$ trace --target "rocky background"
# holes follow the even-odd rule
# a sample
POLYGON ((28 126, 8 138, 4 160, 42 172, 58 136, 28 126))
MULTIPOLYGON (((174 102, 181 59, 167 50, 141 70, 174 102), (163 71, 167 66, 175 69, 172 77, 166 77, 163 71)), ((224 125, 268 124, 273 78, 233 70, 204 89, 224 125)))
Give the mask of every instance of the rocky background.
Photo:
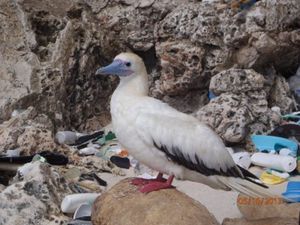
MULTIPOLYGON (((295 75, 300 63, 300 0, 259 0, 249 10, 240 10, 236 1, 221 0, 53 0, 0 0, 0 154, 9 149, 19 148, 24 156, 45 150, 58 151, 69 155, 69 149, 54 142, 53 137, 58 130, 73 130, 84 132, 99 130, 110 122, 109 107, 110 97, 118 82, 115 77, 96 77, 95 72, 98 67, 108 64, 121 51, 133 51, 143 58, 148 69, 151 95, 168 103, 181 111, 192 114, 202 121, 208 124, 221 136, 228 146, 241 145, 249 149, 248 142, 250 134, 268 132, 280 122, 280 114, 284 114, 298 109, 292 91, 297 88, 297 82, 290 78, 295 75), (208 96, 209 92, 217 96, 210 100, 208 96)), ((0 185, 0 207, 3 211, 0 218, 0 224, 59 224, 69 219, 60 214, 59 205, 64 195, 71 193, 64 179, 55 168, 36 163, 34 169, 24 178, 15 177, 11 185, 7 187, 0 185), (12 216, 18 214, 17 218, 12 216)), ((95 165, 87 158, 80 169, 95 165)), ((76 164, 76 160, 71 157, 70 161, 76 164)), ((94 164, 102 165, 99 161, 94 164)))
MULTIPOLYGON (((148 69, 152 96, 159 98, 182 111, 193 114, 202 121, 212 126, 228 144, 244 143, 252 132, 267 132, 280 120, 270 108, 277 105, 283 114, 295 109, 287 79, 295 74, 300 62, 300 2, 296 0, 260 0, 248 10, 241 10, 226 1, 159 0, 80 0, 41 0, 0 0, 0 116, 0 123, 10 119, 13 112, 18 113, 32 106, 38 118, 42 118, 50 134, 60 130, 68 130, 89 131, 98 129, 109 123, 109 98, 118 82, 115 77, 96 77, 94 74, 97 67, 107 64, 121 51, 133 51, 144 58, 148 69), (212 91, 218 97, 209 101, 208 90, 212 91)), ((21 129, 13 134, 7 134, 14 143, 7 143, 7 137, 0 132, 1 148, 14 147, 25 131, 21 129)))

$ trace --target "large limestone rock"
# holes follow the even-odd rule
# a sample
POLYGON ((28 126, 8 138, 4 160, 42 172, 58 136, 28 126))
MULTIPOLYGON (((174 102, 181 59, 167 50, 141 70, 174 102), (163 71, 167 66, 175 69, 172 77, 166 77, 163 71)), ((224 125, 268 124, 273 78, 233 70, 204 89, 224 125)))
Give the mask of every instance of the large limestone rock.
POLYGON ((1 51, 0 56, 1 60, 0 69, 0 121, 8 120, 14 109, 25 109, 30 106, 35 106, 39 113, 47 114, 58 128, 63 127, 82 129, 96 129, 106 124, 109 119, 107 107, 112 88, 114 82, 107 78, 97 81, 94 74, 95 69, 101 62, 101 53, 98 39, 96 34, 98 30, 97 26, 98 22, 94 17, 90 8, 86 5, 77 6, 76 1, 44 1, 28 0, 12 1, 0 0, 0 6, 4 13, 0 13, 1 21, 0 47, 1 51))
POLYGON ((217 225, 218 223, 214 217, 210 214, 206 208, 199 203, 175 189, 162 190, 146 194, 139 193, 136 187, 130 184, 130 179, 127 179, 120 182, 107 192, 97 198, 94 204, 92 214, 92 221, 94 225, 154 225, 158 224, 171 225, 217 225))
POLYGON ((51 225, 58 224, 62 224, 67 222, 68 218, 61 213, 60 208, 60 204, 65 195, 72 193, 66 182, 55 169, 44 163, 41 163, 37 161, 33 165, 30 171, 23 177, 16 176, 14 179, 14 183, 0 192, 0 205, 1 209, 0 214, 0 224, 12 224, 16 225, 27 224, 42 225, 47 224, 51 225))
POLYGON ((195 115, 200 120, 205 122, 212 126, 219 135, 221 135, 224 140, 230 143, 242 143, 248 136, 254 132, 266 132, 275 124, 279 122, 278 120, 273 120, 272 112, 268 106, 268 97, 266 91, 264 90, 265 80, 262 75, 252 70, 232 69, 228 70, 225 70, 211 78, 210 89, 217 97, 213 99, 206 105, 199 110, 195 115))
POLYGON ((42 151, 56 150, 61 147, 54 142, 53 136, 54 128, 50 118, 43 114, 38 114, 35 108, 29 107, 27 110, 19 112, 15 111, 15 115, 11 119, 0 124, 0 153, 4 152, 10 149, 15 149, 17 148, 21 150, 21 154, 30 155, 42 151))

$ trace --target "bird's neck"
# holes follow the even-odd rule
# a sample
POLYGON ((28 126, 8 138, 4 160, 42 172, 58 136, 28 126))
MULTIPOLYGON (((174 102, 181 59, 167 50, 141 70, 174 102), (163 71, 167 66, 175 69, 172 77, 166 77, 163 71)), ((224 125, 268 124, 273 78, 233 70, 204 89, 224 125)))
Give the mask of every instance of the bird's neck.
POLYGON ((130 76, 125 78, 123 78, 121 79, 119 84, 117 88, 117 91, 125 95, 132 95, 137 97, 138 96, 147 96, 148 94, 148 80, 147 75, 134 75, 134 74, 130 76))

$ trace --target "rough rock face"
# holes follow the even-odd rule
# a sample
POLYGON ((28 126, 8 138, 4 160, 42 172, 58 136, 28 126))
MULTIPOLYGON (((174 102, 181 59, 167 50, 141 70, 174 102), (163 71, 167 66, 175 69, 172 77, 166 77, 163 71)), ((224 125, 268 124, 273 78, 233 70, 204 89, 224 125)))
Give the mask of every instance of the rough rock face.
POLYGON ((241 143, 250 133, 257 132, 266 132, 271 126, 271 124, 279 121, 273 121, 272 112, 268 107, 267 94, 264 88, 265 79, 262 75, 252 70, 232 69, 228 70, 225 70, 211 78, 210 89, 217 97, 213 99, 196 113, 196 117, 202 121, 206 121, 210 125, 222 136, 225 141, 232 143, 241 143))
POLYGON ((141 0, 137 1, 125 0, 104 1, 90 0, 47 0, 42 2, 37 0, 18 0, 14 1, 0 0, 0 50, 0 122, 8 120, 14 109, 26 109, 30 106, 34 106, 39 114, 46 114, 54 124, 54 129, 95 130, 109 122, 109 98, 117 83, 117 79, 110 77, 101 77, 97 80, 94 74, 96 68, 109 62, 118 52, 129 50, 134 51, 144 58, 148 68, 151 95, 162 99, 182 111, 199 115, 208 114, 218 122, 213 123, 207 117, 199 116, 200 119, 210 123, 226 141, 234 143, 245 140, 249 133, 245 127, 249 126, 248 130, 262 131, 270 128, 273 124, 266 118, 261 118, 261 115, 269 116, 269 107, 279 106, 283 113, 290 111, 293 107, 289 88, 285 79, 294 74, 299 65, 300 49, 300 27, 299 20, 300 4, 298 0, 285 1, 261 0, 247 11, 239 12, 220 0, 213 1, 171 0, 141 0), (225 74, 230 73, 236 69, 243 71, 246 75, 251 87, 258 87, 251 93, 238 94, 239 99, 235 100, 234 93, 228 80, 220 78, 225 74), (207 95, 211 78, 218 74, 222 87, 216 82, 214 89, 227 89, 218 98, 207 105, 208 101, 207 95), (233 106, 236 116, 227 122, 221 118, 220 110, 213 111, 214 104, 229 105, 237 105, 240 101, 242 106, 233 106), (250 68, 265 78, 264 86, 249 73, 250 68), (247 103, 257 109, 242 107, 247 103))
POLYGON ((22 178, 16 176, 13 184, 9 186, 0 193, 0 204, 1 208, 0 217, 0 224, 12 224, 17 225, 21 224, 36 225, 51 224, 51 225, 64 223, 69 219, 61 214, 60 213, 60 204, 64 196, 71 193, 71 192, 65 181, 54 169, 43 163, 36 161, 31 171, 22 178))
POLYGON ((54 150, 59 147, 54 141, 53 136, 53 132, 54 128, 52 122, 46 115, 42 114, 38 114, 34 107, 29 107, 28 109, 22 112, 15 112, 15 115, 9 120, 0 125, 0 153, 5 150, 19 148, 22 154, 28 155, 41 151, 54 150))
POLYGON ((2 31, 0 35, 2 40, 1 49, 1 63, 0 68, 1 76, 0 113, 0 120, 7 120, 14 109, 24 109, 32 105, 36 107, 38 111, 47 114, 55 123, 59 127, 74 127, 83 129, 88 128, 90 123, 98 122, 98 127, 107 121, 107 106, 108 98, 112 88, 110 86, 113 82, 107 78, 97 81, 94 75, 94 71, 101 61, 100 47, 97 38, 97 22, 89 9, 83 10, 84 7, 76 8, 73 1, 45 1, 23 0, 13 2, 1 0, 0 4, 5 13, 1 15, 2 31), (105 99, 104 103, 101 98, 105 99))
POLYGON ((217 225, 218 223, 214 217, 210 214, 206 208, 199 203, 182 193, 174 189, 161 190, 147 194, 143 194, 137 191, 136 187, 130 184, 130 179, 126 179, 117 184, 108 191, 97 198, 94 204, 92 214, 92 221, 94 225, 152 225, 156 224, 175 225, 192 225, 196 224, 201 225, 217 225))

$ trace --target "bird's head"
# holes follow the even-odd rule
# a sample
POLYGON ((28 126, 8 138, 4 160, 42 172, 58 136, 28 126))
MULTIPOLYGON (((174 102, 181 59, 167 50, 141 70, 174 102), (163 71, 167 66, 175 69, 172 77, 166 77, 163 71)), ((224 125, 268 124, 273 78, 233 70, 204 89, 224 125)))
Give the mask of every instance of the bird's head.
POLYGON ((133 53, 121 53, 115 57, 112 63, 104 67, 99 68, 96 72, 96 75, 102 74, 105 75, 111 74, 112 75, 116 75, 122 78, 125 77, 134 76, 132 75, 146 74, 146 69, 143 61, 140 57, 133 53))

